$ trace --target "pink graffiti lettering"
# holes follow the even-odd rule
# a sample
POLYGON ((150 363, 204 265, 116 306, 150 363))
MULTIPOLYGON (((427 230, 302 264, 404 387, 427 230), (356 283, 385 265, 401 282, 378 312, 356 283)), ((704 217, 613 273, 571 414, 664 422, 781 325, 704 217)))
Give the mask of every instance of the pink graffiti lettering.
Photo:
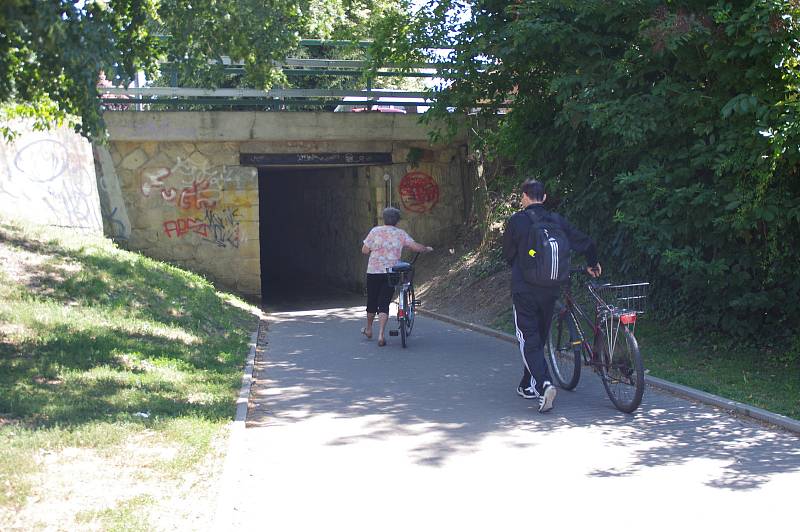
POLYGON ((208 225, 200 220, 198 220, 191 218, 181 218, 175 220, 165 221, 163 225, 165 234, 170 238, 174 236, 180 238, 190 233, 194 233, 204 237, 208 237, 208 225))
POLYGON ((168 202, 173 203, 174 202, 176 197, 177 197, 177 191, 173 188, 167 188, 169 189, 164 189, 161 191, 161 195, 164 200, 168 202))

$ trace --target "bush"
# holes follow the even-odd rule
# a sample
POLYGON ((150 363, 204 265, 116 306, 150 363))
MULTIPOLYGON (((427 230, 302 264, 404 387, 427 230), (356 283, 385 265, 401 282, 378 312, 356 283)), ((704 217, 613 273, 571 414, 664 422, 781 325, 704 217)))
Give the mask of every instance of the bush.
POLYGON ((800 81, 800 6, 789 0, 757 2, 705 1, 565 2, 508 3, 478 2, 452 57, 451 71, 461 79, 439 103, 440 110, 482 99, 513 110, 501 119, 489 142, 497 155, 513 161, 524 172, 547 181, 549 201, 596 237, 605 263, 622 278, 651 280, 653 301, 662 312, 682 316, 694 325, 755 342, 764 335, 787 336, 800 325, 800 279, 794 272, 800 240, 800 120, 797 91, 800 81), (479 45, 488 63, 476 70, 474 46, 479 45))

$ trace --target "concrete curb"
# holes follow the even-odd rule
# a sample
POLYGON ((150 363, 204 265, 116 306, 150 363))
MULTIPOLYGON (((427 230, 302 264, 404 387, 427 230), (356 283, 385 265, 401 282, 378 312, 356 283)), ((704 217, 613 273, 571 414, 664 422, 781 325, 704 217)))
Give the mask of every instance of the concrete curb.
MULTIPOLYGON (((800 421, 747 404, 723 398, 709 393, 654 377, 646 375, 646 384, 679 396, 706 404, 737 414, 745 416, 774 425, 795 433, 800 434, 800 421)), ((499 331, 480 325, 456 319, 452 317, 421 309, 417 309, 417 313, 464 328, 488 335, 512 343, 517 344, 517 338, 513 335, 499 331)))
POLYGON ((800 434, 800 421, 747 404, 731 400, 679 384, 673 383, 656 377, 646 376, 646 383, 679 396, 681 396, 720 408, 730 412, 753 418, 788 430, 800 434))
POLYGON ((234 504, 236 497, 236 483, 235 472, 240 469, 238 465, 244 453, 240 452, 243 440, 250 392, 253 380, 254 363, 259 331, 262 325, 261 321, 257 330, 251 334, 248 354, 242 378, 242 382, 236 404, 236 411, 234 420, 230 425, 230 434, 225 458, 215 514, 213 530, 232 530, 234 504))

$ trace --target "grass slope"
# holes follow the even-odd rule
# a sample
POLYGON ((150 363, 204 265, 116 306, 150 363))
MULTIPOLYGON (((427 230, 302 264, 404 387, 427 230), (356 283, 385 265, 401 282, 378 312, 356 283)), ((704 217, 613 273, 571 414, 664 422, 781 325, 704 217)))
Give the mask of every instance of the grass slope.
MULTIPOLYGON (((158 489, 186 474, 210 455, 215 439, 223 436, 223 428, 232 418, 249 338, 257 323, 255 309, 232 296, 219 292, 202 277, 118 248, 105 239, 58 230, 23 226, 0 218, 0 479, 0 527, 47 497, 40 484, 47 475, 48 456, 70 449, 89 450, 103 464, 126 464, 127 459, 146 448, 162 450, 147 459, 143 470, 134 476, 153 492, 134 494, 138 508, 163 495, 158 489)), ((118 512, 131 512, 130 504, 99 497, 95 507, 75 509, 74 517, 84 524, 88 516, 113 528, 118 512)))

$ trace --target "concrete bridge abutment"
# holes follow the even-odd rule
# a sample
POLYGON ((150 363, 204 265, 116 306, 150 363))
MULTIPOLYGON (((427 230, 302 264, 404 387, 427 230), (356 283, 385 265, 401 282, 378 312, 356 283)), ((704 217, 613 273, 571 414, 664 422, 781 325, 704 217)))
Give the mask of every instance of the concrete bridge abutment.
POLYGON ((206 275, 218 284, 254 298, 270 292, 270 284, 285 285, 287 277, 310 278, 356 290, 363 288, 366 259, 360 252, 361 241, 372 226, 379 222, 381 209, 390 204, 402 209, 401 225, 417 240, 435 246, 449 242, 464 222, 471 167, 466 164, 466 137, 456 137, 445 144, 433 145, 417 115, 380 113, 268 112, 121 112, 106 114, 110 143, 94 150, 100 180, 118 184, 118 194, 100 198, 104 212, 114 212, 130 226, 122 228, 104 219, 106 233, 126 241, 126 247, 206 275))

